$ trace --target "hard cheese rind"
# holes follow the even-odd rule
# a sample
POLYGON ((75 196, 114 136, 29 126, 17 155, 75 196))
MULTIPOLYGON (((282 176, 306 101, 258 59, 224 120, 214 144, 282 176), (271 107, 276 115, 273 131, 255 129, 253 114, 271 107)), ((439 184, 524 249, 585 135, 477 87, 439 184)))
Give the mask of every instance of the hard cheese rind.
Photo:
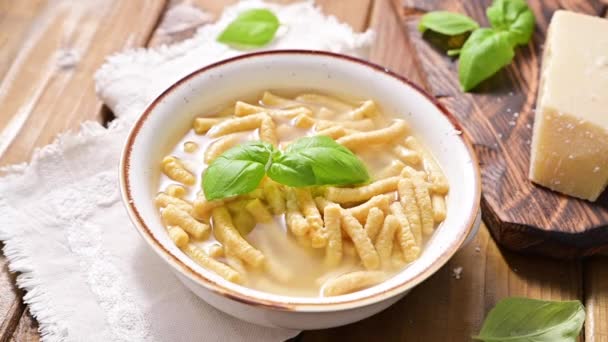
POLYGON ((566 11, 557 11, 552 18, 548 32, 543 61, 532 143, 530 174, 530 179, 534 182, 559 192, 591 201, 596 200, 606 186, 608 179, 608 20, 566 11))

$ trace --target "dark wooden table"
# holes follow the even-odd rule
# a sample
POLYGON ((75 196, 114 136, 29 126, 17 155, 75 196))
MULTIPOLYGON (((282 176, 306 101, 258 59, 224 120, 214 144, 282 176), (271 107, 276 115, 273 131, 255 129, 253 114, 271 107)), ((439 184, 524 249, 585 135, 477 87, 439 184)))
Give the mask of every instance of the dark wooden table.
MULTIPOLYGON (((58 133, 75 128, 84 120, 108 121, 113 117, 95 96, 92 75, 107 55, 127 47, 152 46, 184 39, 191 35, 195 28, 169 33, 163 30, 164 15, 172 7, 185 2, 216 15, 232 0, 100 0, 96 1, 64 0, 0 0, 0 140, 0 166, 27 161, 34 148, 48 144, 58 133), (79 57, 74 66, 58 66, 58 57, 71 51, 79 57)), ((360 340, 413 341, 465 341, 478 331, 488 310, 501 298, 509 296, 523 296, 550 300, 579 299, 587 306, 587 319, 582 339, 595 342, 608 342, 608 259, 596 257, 580 261, 561 261, 545 258, 519 255, 499 249, 483 225, 477 237, 436 274, 391 308, 369 319, 340 328, 304 332, 295 339, 302 341, 360 340), (461 267, 463 272, 456 278, 454 270, 461 267)), ((456 64, 450 59, 427 47, 416 29, 417 20, 426 10, 449 9, 465 12, 484 23, 484 8, 491 0, 476 1, 368 0, 316 0, 326 13, 332 14, 360 31, 371 28, 378 32, 370 59, 414 80, 454 110, 471 103, 471 95, 463 95, 453 86, 456 64)), ((36 322, 22 303, 23 292, 15 288, 13 275, 8 272, 6 259, 0 255, 0 341, 39 341, 36 322)), ((512 77, 526 54, 518 54, 516 62, 498 77, 512 77)), ((574 8, 584 1, 559 1, 559 7, 574 8)), ((539 1, 529 0, 535 12, 547 10, 539 1)), ((492 89, 488 89, 485 94, 475 96, 492 96, 492 89)))

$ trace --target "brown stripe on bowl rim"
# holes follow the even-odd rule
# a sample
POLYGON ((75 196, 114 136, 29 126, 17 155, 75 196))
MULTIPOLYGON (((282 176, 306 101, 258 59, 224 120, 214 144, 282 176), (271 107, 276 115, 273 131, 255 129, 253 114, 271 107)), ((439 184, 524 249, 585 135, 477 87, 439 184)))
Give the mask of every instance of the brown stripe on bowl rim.
POLYGON ((171 266, 191 280, 217 294, 248 305, 277 310, 304 312, 325 312, 346 310, 374 304, 402 293, 412 288, 428 278, 447 262, 463 244, 473 227, 480 208, 481 182, 478 161, 468 137, 464 134, 460 134, 459 138, 464 144, 473 163, 475 182, 475 191, 474 206, 468 216, 468 220, 461 225, 466 227, 455 241, 450 245, 427 267, 413 277, 381 292, 355 299, 341 300, 341 296, 331 297, 337 299, 327 303, 307 303, 281 302, 255 297, 232 290, 208 278, 204 275, 188 266, 166 248, 154 237, 135 206, 129 181, 130 160, 133 144, 143 124, 160 101, 181 85, 197 75, 224 65, 248 59, 266 56, 293 55, 307 55, 327 57, 358 64, 391 77, 414 89, 425 97, 448 119, 455 129, 462 132, 462 127, 456 118, 435 98, 410 80, 376 64, 354 57, 325 51, 307 50, 271 50, 240 55, 208 65, 192 72, 169 87, 154 100, 137 120, 129 133, 120 161, 120 189, 123 200, 131 220, 143 238, 149 242, 155 251, 171 266))

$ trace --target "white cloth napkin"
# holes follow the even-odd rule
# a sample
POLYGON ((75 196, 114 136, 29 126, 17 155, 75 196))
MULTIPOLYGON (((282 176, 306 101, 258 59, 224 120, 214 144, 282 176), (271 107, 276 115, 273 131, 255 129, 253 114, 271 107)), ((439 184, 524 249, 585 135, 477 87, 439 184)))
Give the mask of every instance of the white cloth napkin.
POLYGON ((0 180, 0 239, 5 242, 4 253, 9 260, 11 272, 20 272, 16 284, 27 291, 24 300, 38 321, 44 341, 278 341, 297 335, 298 331, 266 328, 246 323, 221 313, 196 297, 177 280, 169 269, 145 244, 132 227, 121 202, 118 187, 118 161, 123 142, 131 123, 147 104, 172 83, 195 69, 215 61, 242 53, 215 42, 216 35, 240 12, 249 8, 268 7, 276 13, 282 24, 280 35, 267 49, 292 48, 321 49, 366 57, 366 51, 373 36, 371 32, 358 34, 332 17, 325 16, 310 2, 282 6, 253 0, 241 2, 227 9, 217 23, 203 26, 193 38, 176 45, 130 51, 112 56, 96 75, 97 93, 118 117, 107 129, 94 122, 83 123, 80 132, 61 135, 54 143, 37 151, 29 164, 12 166, 2 170, 3 176, 0 180))

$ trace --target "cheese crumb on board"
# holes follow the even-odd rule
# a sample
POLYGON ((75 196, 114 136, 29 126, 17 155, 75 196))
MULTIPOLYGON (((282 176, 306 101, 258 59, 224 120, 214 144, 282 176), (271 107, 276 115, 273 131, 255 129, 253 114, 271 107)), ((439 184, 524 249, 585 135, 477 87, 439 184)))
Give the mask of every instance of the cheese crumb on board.
POLYGON ((608 184, 608 20, 562 10, 555 13, 549 26, 541 70, 541 77, 537 102, 533 135, 529 178, 535 183, 565 194, 594 202, 608 184))

